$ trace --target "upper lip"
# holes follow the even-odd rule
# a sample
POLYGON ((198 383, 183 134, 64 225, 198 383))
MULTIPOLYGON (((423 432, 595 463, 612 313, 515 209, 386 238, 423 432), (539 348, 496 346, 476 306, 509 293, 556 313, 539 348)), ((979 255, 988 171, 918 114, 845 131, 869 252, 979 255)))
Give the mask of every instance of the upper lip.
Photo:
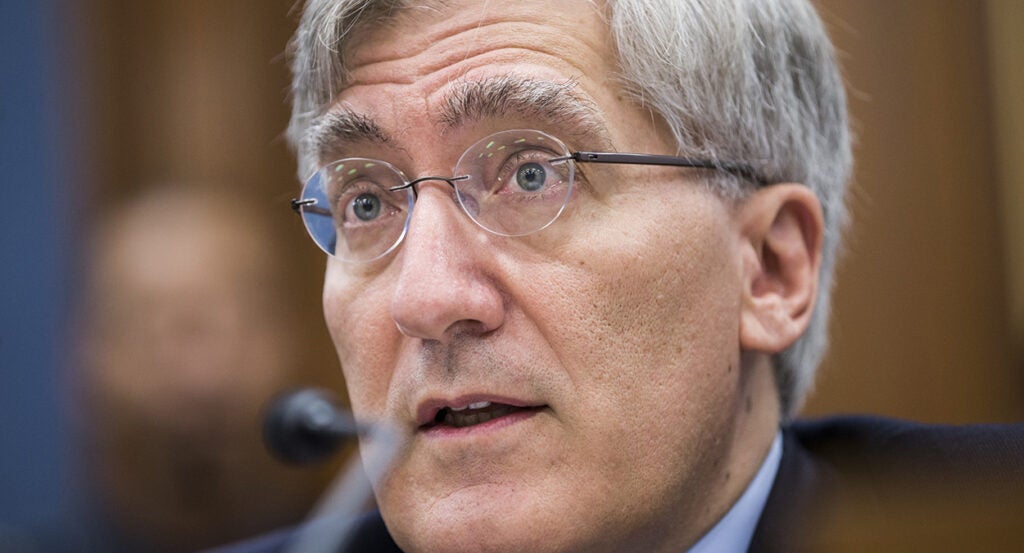
POLYGON ((474 403, 486 402, 526 408, 543 406, 543 403, 509 397, 483 393, 471 393, 450 397, 430 397, 420 402, 417 408, 416 424, 420 427, 432 424, 440 411, 446 408, 462 409, 474 403))

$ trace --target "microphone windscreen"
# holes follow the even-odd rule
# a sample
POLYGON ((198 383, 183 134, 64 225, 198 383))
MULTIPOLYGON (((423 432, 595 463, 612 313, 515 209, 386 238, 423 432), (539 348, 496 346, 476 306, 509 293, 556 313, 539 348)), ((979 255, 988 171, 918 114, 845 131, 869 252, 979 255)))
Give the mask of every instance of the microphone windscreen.
POLYGON ((356 426, 351 416, 340 407, 334 396, 323 390, 307 388, 285 393, 277 397, 268 408, 264 417, 263 434, 264 441, 269 451, 282 461, 295 464, 309 464, 325 460, 337 451, 344 440, 357 435, 356 426))

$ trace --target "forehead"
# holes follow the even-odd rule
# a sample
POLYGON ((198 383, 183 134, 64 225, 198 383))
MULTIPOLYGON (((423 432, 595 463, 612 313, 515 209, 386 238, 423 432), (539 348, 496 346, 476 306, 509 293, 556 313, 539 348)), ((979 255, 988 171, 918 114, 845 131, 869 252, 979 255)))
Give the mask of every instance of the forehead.
POLYGON ((354 140, 382 143, 413 128, 428 128, 437 135, 482 120, 501 118, 543 122, 554 133, 567 129, 589 135, 601 134, 618 81, 605 17, 596 4, 583 0, 553 3, 528 0, 514 3, 452 2, 429 9, 406 8, 390 18, 356 31, 349 38, 344 49, 349 78, 326 115, 315 120, 308 137, 315 150, 327 143, 338 145, 354 140))
POLYGON ((389 69, 410 61, 412 72, 403 71, 407 77, 422 76, 446 66, 455 67, 480 53, 504 50, 509 59, 516 60, 531 52, 542 54, 565 61, 579 71, 595 70, 585 60, 565 55, 583 50, 603 53, 608 45, 607 14, 592 0, 561 0, 557 3, 546 0, 518 0, 514 2, 498 2, 466 0, 446 2, 433 8, 410 7, 392 12, 392 16, 376 19, 373 23, 353 29, 350 39, 345 42, 344 55, 353 80, 372 79, 373 69, 389 69))

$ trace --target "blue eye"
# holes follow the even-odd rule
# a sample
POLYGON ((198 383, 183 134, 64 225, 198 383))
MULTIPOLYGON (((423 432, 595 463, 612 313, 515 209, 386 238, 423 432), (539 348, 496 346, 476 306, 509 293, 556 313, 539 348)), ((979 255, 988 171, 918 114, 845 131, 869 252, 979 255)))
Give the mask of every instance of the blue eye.
POLYGON ((353 200, 351 205, 354 213, 357 218, 363 221, 370 221, 376 218, 380 215, 381 207, 381 201, 379 197, 373 194, 367 193, 362 193, 353 200))
POLYGON ((537 191, 544 187, 546 180, 546 171, 539 163, 526 163, 519 168, 516 173, 516 181, 520 188, 527 191, 537 191))

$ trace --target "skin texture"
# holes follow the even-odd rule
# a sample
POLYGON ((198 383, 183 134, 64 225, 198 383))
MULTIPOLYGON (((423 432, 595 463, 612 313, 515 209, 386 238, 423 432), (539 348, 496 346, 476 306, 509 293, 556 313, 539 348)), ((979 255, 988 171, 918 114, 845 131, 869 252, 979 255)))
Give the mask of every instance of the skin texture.
MULTIPOLYGON (((358 418, 393 421, 407 440, 390 474, 375 484, 378 502, 393 537, 407 551, 684 551, 725 514, 759 468, 777 429, 779 408, 768 356, 787 347, 807 327, 816 285, 822 219, 816 198, 801 185, 776 184, 733 206, 699 185, 692 170, 650 167, 583 166, 567 211, 548 229, 527 237, 503 238, 480 229, 459 209, 446 183, 422 183, 407 236, 397 251, 372 264, 355 266, 329 259, 324 290, 324 312, 345 373, 354 411, 358 418), (482 399, 535 407, 532 411, 454 433, 428 432, 421 425, 422 414, 439 405, 461 406, 482 399)), ((379 28, 361 31, 349 51, 353 83, 339 94, 332 110, 360 113, 376 122, 389 139, 336 143, 331 152, 388 160, 411 176, 448 174, 465 147, 501 129, 535 128, 560 137, 573 149, 596 149, 598 144, 626 152, 675 153, 674 145, 657 118, 618 89, 614 53, 601 13, 590 2, 525 2, 487 9, 475 3, 452 2, 437 10, 404 10, 379 28), (586 130, 516 113, 444 124, 437 119, 445 98, 462 84, 508 75, 574 86, 575 93, 597 109, 606 132, 586 130)))

